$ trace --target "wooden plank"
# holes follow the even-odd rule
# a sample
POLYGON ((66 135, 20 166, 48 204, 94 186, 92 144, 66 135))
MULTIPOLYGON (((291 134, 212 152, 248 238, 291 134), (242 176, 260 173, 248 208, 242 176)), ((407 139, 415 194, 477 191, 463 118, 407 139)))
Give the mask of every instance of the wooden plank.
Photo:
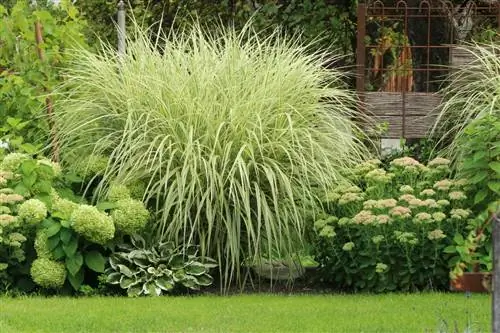
POLYGON ((473 54, 469 51, 460 47, 460 48, 456 46, 451 46, 450 49, 450 65, 453 67, 460 67, 469 63, 473 61, 475 59, 474 58, 473 54))
POLYGON ((441 101, 441 97, 437 94, 429 93, 405 93, 405 108, 403 108, 403 95, 399 92, 369 92, 364 95, 367 113, 373 117, 376 123, 387 123, 388 127, 388 131, 381 136, 384 138, 400 138, 404 136, 406 138, 422 138, 427 136, 428 132, 435 122, 435 115, 438 107, 441 101), (403 109, 405 113, 404 121, 405 129, 403 133, 403 109))

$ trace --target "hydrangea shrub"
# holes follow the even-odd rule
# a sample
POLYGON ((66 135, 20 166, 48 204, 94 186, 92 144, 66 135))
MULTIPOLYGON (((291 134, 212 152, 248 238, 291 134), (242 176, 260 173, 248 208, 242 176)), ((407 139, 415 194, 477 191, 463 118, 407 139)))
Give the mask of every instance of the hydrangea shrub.
POLYGON ((393 159, 388 168, 382 168, 379 160, 369 160, 357 166, 350 177, 353 183, 341 186, 326 194, 324 200, 325 213, 316 219, 314 226, 316 259, 320 264, 320 273, 322 280, 341 290, 362 290, 379 292, 388 291, 403 291, 429 289, 444 289, 448 288, 449 256, 442 251, 451 243, 455 234, 465 235, 471 212, 467 207, 467 195, 463 188, 468 184, 464 179, 452 179, 448 159, 437 158, 424 165, 409 157, 393 159))

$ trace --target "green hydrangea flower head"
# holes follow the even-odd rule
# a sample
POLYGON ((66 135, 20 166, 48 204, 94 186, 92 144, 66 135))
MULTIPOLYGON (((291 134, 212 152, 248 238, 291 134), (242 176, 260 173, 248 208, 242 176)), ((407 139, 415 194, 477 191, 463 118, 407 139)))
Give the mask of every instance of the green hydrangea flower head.
POLYGON ((41 158, 36 162, 40 165, 41 164, 48 166, 52 169, 54 177, 56 177, 60 176, 62 171, 61 168, 60 164, 51 160, 47 158, 41 158))
POLYGON ((100 155, 91 154, 85 159, 76 165, 76 172, 80 175, 84 177, 92 176, 102 174, 106 169, 109 161, 108 157, 100 155))
POLYGON ((71 220, 73 229, 88 240, 95 243, 103 245, 114 237, 115 227, 112 218, 100 211, 95 206, 85 205, 79 205, 73 212, 70 219, 71 220))
POLYGON ((71 216, 74 210, 78 208, 78 204, 69 200, 57 197, 53 202, 52 205, 52 211, 55 212, 59 213, 65 219, 69 219, 71 216))
POLYGON ((63 286, 66 279, 66 269, 63 263, 58 262, 50 259, 44 258, 39 258, 33 261, 30 272, 32 278, 34 282, 42 287, 47 288, 51 288, 55 289, 59 288, 63 286))
POLYGON ((44 220, 47 215, 47 208, 45 204, 41 201, 37 199, 29 199, 21 204, 18 209, 18 216, 22 219, 30 224, 34 225, 39 223, 44 220))
POLYGON ((146 184, 142 181, 137 181, 127 185, 130 191, 130 194, 131 198, 138 200, 142 200, 145 192, 146 192, 146 184))
POLYGON ((121 199, 116 204, 116 208, 111 211, 111 216, 115 224, 116 228, 125 234, 131 235, 140 231, 144 228, 149 218, 149 213, 142 202, 132 199, 121 199))
POLYGON ((109 188, 107 196, 107 199, 112 202, 116 202, 124 199, 128 199, 131 197, 130 192, 127 186, 119 184, 112 184, 109 188))
POLYGON ((27 154, 17 153, 11 153, 7 155, 6 155, 3 160, 0 164, 0 168, 4 171, 16 172, 20 166, 25 160, 29 159, 29 157, 27 154))
POLYGON ((49 248, 48 243, 48 238, 46 232, 43 230, 38 230, 35 237, 34 246, 38 258, 40 258, 53 259, 52 254, 52 253, 49 248))

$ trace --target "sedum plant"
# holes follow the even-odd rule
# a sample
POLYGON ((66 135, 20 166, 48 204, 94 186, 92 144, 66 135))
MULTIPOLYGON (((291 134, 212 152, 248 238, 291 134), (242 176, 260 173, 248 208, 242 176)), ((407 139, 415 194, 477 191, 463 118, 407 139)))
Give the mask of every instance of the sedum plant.
POLYGON ((176 247, 173 242, 162 242, 148 245, 142 237, 136 235, 131 238, 131 245, 127 244, 119 245, 117 250, 109 258, 110 267, 106 270, 107 282, 111 284, 117 284, 127 291, 128 296, 157 296, 171 291, 175 286, 182 286, 195 290, 212 284, 213 280, 209 273, 210 268, 216 267, 215 261, 205 257, 203 261, 197 255, 197 250, 190 249, 184 254, 180 248, 176 247))
POLYGON ((283 257, 300 247, 305 225, 305 202, 312 201, 318 192, 325 192, 342 179, 343 171, 357 162, 366 151, 353 133, 359 133, 351 119, 357 116, 355 95, 344 87, 341 72, 324 67, 325 62, 332 61, 330 52, 309 53, 309 45, 301 45, 297 38, 285 36, 276 30, 265 38, 252 30, 250 23, 240 33, 231 28, 206 30, 195 24, 191 29, 158 38, 154 44, 147 32, 136 27, 128 44, 127 55, 117 59, 114 48, 108 47, 98 54, 78 49, 66 85, 61 88, 72 92, 62 95, 56 108, 63 157, 71 163, 71 156, 110 156, 97 191, 103 197, 111 184, 145 183, 142 197, 154 208, 157 217, 153 227, 157 244, 171 240, 185 248, 199 244, 201 254, 217 258, 225 284, 240 279, 243 259, 264 257, 263 247, 276 249, 283 257))
POLYGON ((473 215, 468 204, 469 194, 465 189, 468 183, 465 179, 451 179, 450 160, 439 157, 432 160, 425 165, 409 157, 393 159, 387 168, 382 168, 379 160, 370 160, 360 164, 354 168, 351 177, 352 182, 331 190, 324 198, 325 212, 318 217, 314 224, 315 253, 316 259, 320 264, 320 274, 323 280, 332 284, 341 290, 368 291, 381 292, 447 288, 449 271, 456 263, 449 261, 454 256, 445 252, 456 238, 467 236, 469 226, 473 221, 473 215))

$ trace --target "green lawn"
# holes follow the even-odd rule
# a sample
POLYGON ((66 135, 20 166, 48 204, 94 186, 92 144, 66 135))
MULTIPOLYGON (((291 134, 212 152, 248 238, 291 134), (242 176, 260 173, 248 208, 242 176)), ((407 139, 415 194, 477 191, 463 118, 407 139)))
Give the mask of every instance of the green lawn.
POLYGON ((27 332, 171 332, 454 332, 454 326, 458 325, 458 332, 464 332, 467 327, 473 327, 472 332, 490 332, 490 295, 441 294, 434 294, 386 295, 332 295, 324 296, 296 295, 292 296, 260 295, 177 297, 139 298, 0 298, 0 333, 27 332), (448 322, 448 329, 443 329, 444 322, 448 322))

